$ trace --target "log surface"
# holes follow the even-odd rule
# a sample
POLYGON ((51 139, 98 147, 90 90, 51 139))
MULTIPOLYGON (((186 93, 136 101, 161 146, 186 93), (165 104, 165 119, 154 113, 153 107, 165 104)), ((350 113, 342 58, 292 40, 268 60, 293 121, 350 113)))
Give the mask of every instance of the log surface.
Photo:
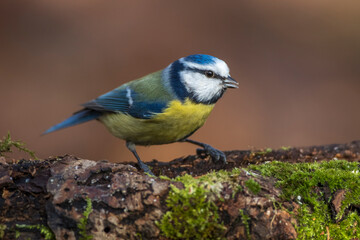
MULTIPOLYGON (((10 162, 4 158, 0 158, 0 185, 1 189, 0 206, 0 224, 5 227, 3 239, 15 239, 17 232, 16 224, 35 225, 39 224, 50 228, 54 233, 57 239, 79 239, 81 235, 78 225, 86 208, 86 199, 91 199, 92 207, 86 226, 87 233, 95 239, 167 239, 160 235, 160 230, 156 224, 167 210, 166 202, 171 184, 180 189, 184 187, 182 183, 148 176, 139 171, 134 163, 122 164, 103 161, 93 161, 70 156, 65 156, 38 161, 28 160, 21 160, 15 163, 10 162)), ((222 183, 221 200, 214 200, 219 210, 220 219, 226 228, 225 238, 232 239, 296 239, 297 235, 295 230, 296 220, 287 211, 275 208, 274 201, 281 202, 280 195, 282 191, 275 186, 275 179, 259 176, 257 180, 261 187, 261 192, 254 194, 246 189, 235 193, 226 183, 222 183), (248 236, 246 227, 241 220, 240 209, 249 216, 250 236, 248 236)), ((360 161, 360 141, 355 141, 348 144, 338 144, 273 151, 227 151, 228 164, 214 163, 208 157, 196 156, 190 156, 165 163, 154 161, 149 163, 155 175, 164 175, 172 178, 187 173, 197 177, 212 171, 221 169, 230 170, 236 167, 244 167, 250 164, 257 164, 274 160, 293 162, 312 162, 337 158, 352 161, 360 161)), ((40 239, 44 236, 37 229, 24 229, 18 239, 40 239)), ((337 204, 344 194, 340 191, 332 195, 333 210, 337 212, 337 204)), ((241 186, 250 178, 246 171, 242 171, 235 181, 241 186)), ((283 202, 283 206, 290 210, 297 209, 297 204, 293 202, 283 202)))

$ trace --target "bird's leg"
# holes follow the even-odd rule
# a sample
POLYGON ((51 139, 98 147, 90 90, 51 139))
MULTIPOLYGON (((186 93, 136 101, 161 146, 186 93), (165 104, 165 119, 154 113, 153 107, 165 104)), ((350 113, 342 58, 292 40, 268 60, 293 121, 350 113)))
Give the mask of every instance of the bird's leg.
POLYGON ((221 151, 217 149, 216 149, 211 146, 207 144, 203 143, 188 139, 185 139, 182 141, 187 142, 203 147, 202 148, 204 149, 197 149, 197 155, 202 155, 200 154, 204 153, 210 156, 216 161, 222 161, 223 163, 227 163, 226 159, 226 155, 221 151))
POLYGON ((127 148, 131 151, 136 158, 140 167, 144 172, 149 174, 155 176, 150 169, 146 164, 142 162, 136 151, 135 146, 135 144, 131 142, 126 142, 126 144, 127 148))

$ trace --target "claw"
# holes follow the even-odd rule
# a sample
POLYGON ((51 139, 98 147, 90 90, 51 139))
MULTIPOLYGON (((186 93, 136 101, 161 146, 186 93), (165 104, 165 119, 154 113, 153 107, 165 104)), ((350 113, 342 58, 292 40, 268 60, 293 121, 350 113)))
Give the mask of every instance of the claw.
POLYGON ((138 162, 138 163, 140 167, 144 172, 149 174, 150 175, 155 176, 147 165, 142 162, 138 162))
POLYGON ((188 139, 184 139, 180 141, 187 142, 203 147, 202 149, 197 149, 197 155, 201 156, 208 155, 216 162, 220 160, 224 163, 226 164, 227 163, 226 159, 226 155, 221 151, 210 146, 210 145, 192 140, 188 139))
MULTIPOLYGON (((204 149, 201 149, 201 152, 206 154, 208 155, 217 162, 221 160, 225 165, 227 163, 226 159, 226 155, 221 151, 210 146, 211 145, 204 144, 204 149)), ((200 148, 197 152, 197 153, 199 152, 200 148)))
POLYGON ((197 148, 196 151, 196 153, 197 155, 203 157, 201 156, 208 155, 205 150, 206 149, 201 148, 197 148))

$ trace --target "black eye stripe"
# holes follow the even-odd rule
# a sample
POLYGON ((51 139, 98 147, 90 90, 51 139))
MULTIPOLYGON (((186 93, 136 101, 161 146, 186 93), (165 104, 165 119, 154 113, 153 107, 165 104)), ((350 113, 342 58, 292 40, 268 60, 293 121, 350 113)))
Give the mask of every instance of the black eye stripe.
MULTIPOLYGON (((186 70, 194 72, 197 72, 202 74, 206 76, 206 72, 210 70, 204 70, 192 68, 186 67, 188 68, 183 69, 186 70)), ((216 78, 222 80, 226 80, 226 77, 223 77, 219 75, 214 72, 212 73, 214 73, 214 77, 212 78, 216 78)))

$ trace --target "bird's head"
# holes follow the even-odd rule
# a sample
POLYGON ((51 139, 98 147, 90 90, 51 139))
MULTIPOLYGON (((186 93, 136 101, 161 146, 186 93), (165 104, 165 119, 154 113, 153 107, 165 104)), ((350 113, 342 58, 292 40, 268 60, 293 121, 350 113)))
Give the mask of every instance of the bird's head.
POLYGON ((195 102, 199 103, 212 104, 216 102, 223 94, 227 88, 238 88, 238 83, 230 76, 227 64, 223 61, 213 56, 201 54, 196 54, 185 57, 178 60, 169 65, 164 71, 164 79, 178 98, 182 99, 189 98, 195 102))

